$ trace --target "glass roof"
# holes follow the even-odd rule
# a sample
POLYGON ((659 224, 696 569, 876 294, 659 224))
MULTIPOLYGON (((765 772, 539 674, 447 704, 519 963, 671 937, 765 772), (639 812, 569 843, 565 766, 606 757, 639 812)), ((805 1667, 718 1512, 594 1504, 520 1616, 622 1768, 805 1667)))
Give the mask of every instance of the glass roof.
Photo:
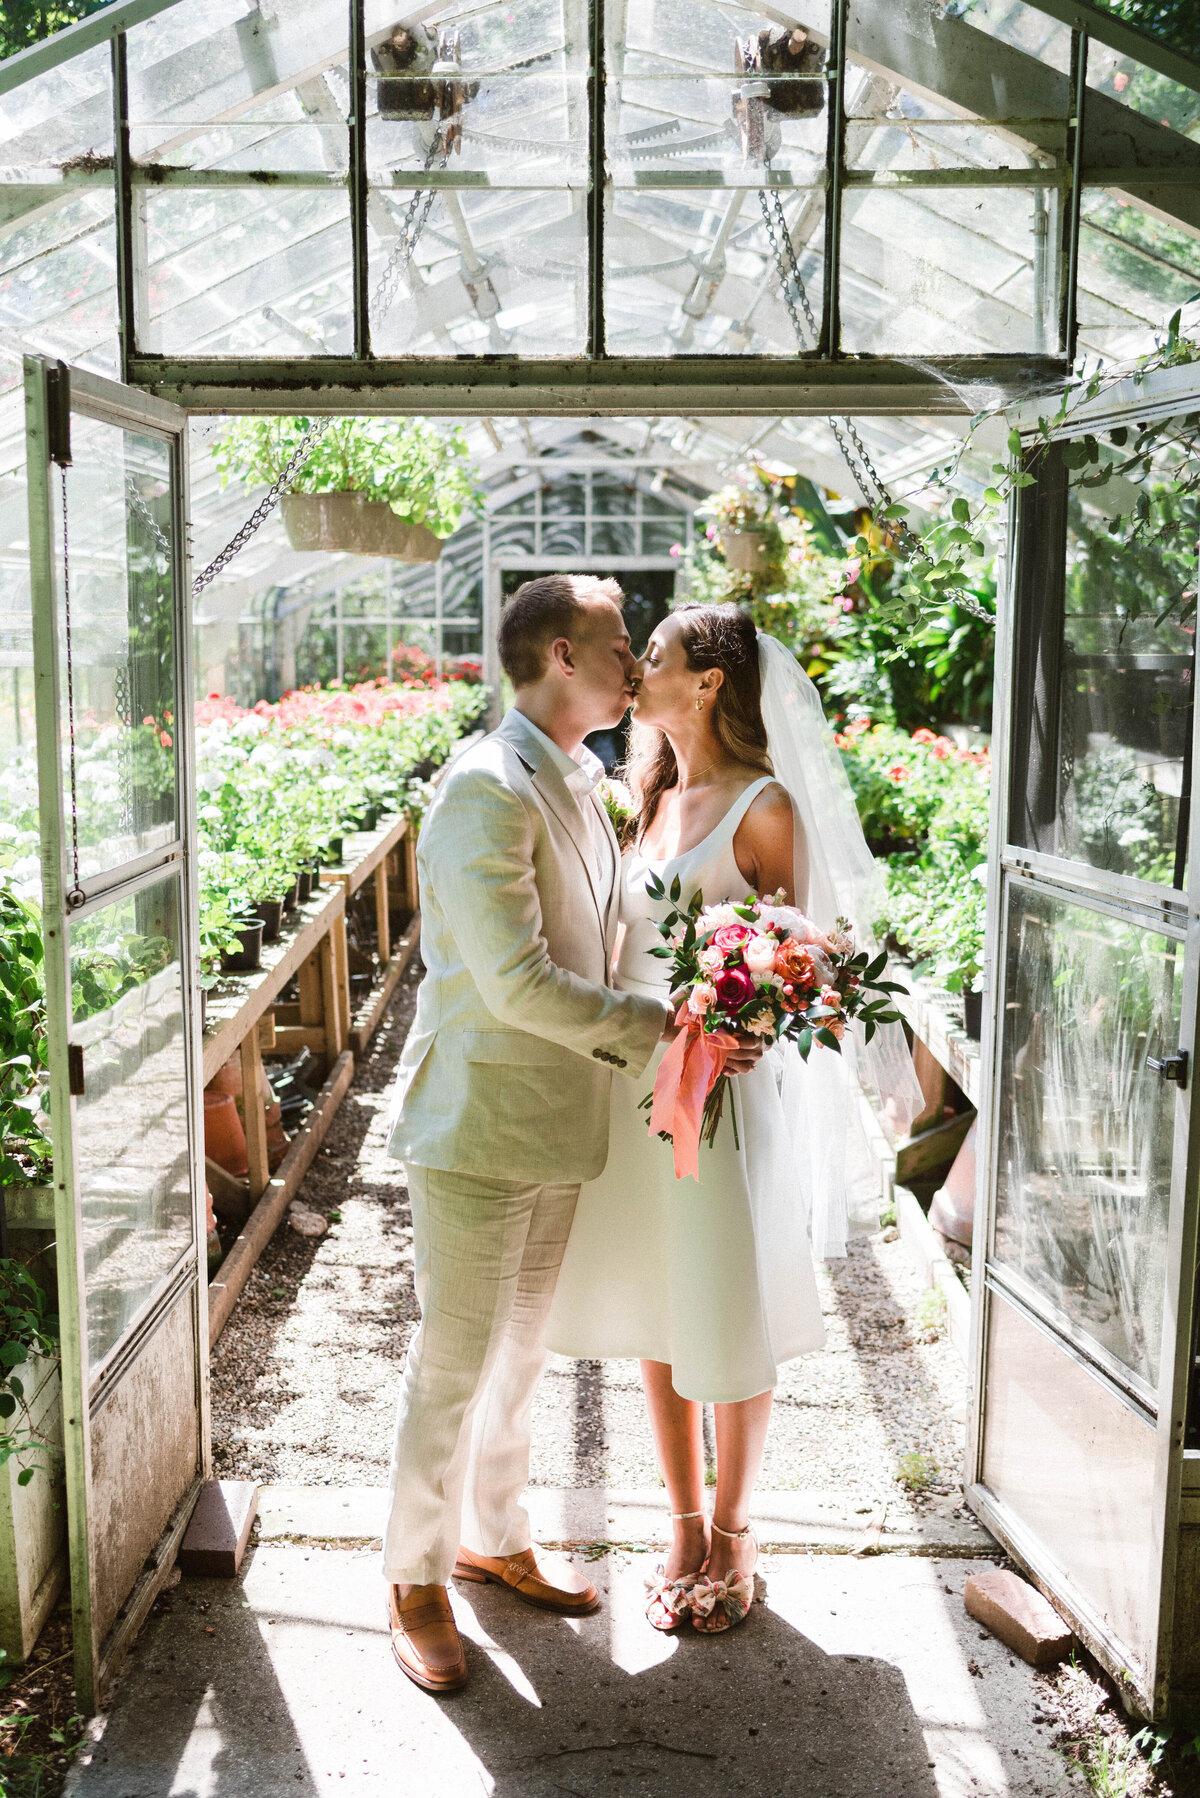
POLYGON ((343 0, 297 0, 266 10, 248 0, 179 0, 115 37, 72 54, 0 95, 0 338, 147 380, 158 357, 179 368, 232 358, 252 376, 329 358, 340 380, 370 381, 374 362, 476 358, 524 359, 880 356, 936 365, 944 358, 1061 357, 1073 346, 1108 357, 1132 354, 1200 284, 1200 94, 1098 42, 1088 46, 1081 143, 1073 143, 1072 29, 1020 0, 960 0, 944 8, 843 0, 846 56, 832 66, 830 0, 761 10, 723 0, 605 0, 602 45, 589 42, 586 0, 474 0, 397 12, 393 0, 361 0, 361 35, 352 54, 343 0), (593 115, 595 57, 602 56, 604 105, 593 115))

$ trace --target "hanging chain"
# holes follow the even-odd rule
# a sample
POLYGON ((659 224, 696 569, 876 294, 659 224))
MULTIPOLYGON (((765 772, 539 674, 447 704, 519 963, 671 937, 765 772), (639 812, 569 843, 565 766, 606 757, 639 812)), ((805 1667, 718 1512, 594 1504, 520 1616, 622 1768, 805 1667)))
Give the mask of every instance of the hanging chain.
POLYGON ((290 484, 320 437, 333 421, 333 414, 315 419, 304 434, 282 470, 265 495, 232 538, 213 560, 193 581, 192 594, 195 599, 241 550, 262 525, 278 503, 280 496, 290 484))
MULTIPOLYGON (((777 267, 782 295, 790 317, 799 349, 805 350, 805 337, 796 308, 798 297, 811 335, 813 349, 819 340, 819 331, 801 274, 779 195, 759 189, 760 210, 777 267)), ((842 422, 830 414, 825 418, 851 475, 864 495, 870 498, 873 489, 875 509, 884 510, 894 505, 892 497, 878 472, 857 429, 848 417, 842 422)), ((888 520, 888 524, 905 545, 909 553, 932 567, 934 560, 916 534, 901 520, 888 520)), ((994 616, 963 590, 954 593, 954 603, 981 621, 994 625, 994 616)))
MULTIPOLYGON (((231 540, 193 581, 193 598, 197 597, 243 548, 270 515, 319 440, 334 421, 332 413, 313 421, 275 481, 231 540)), ((415 189, 403 222, 399 241, 393 248, 386 267, 374 294, 370 298, 370 316, 377 321, 386 315, 394 301, 400 280, 410 263, 433 202, 435 189, 415 189)), ((427 172, 435 165, 444 169, 448 155, 443 127, 437 127, 422 168, 427 172)))
POLYGON ((60 464, 62 524, 63 580, 68 726, 68 758, 72 868, 72 885, 64 895, 64 903, 69 910, 76 910, 87 901, 80 883, 77 788, 73 650, 72 637, 66 465, 60 464))
POLYGON ((157 547, 170 561, 171 547, 167 538, 149 510, 133 476, 127 474, 125 485, 127 499, 132 509, 153 537, 157 547))
MULTIPOLYGON (((436 190, 432 189, 415 189, 406 212, 398 241, 393 247, 382 276, 370 301, 370 312, 373 319, 381 319, 390 309, 395 299, 400 281, 410 263, 430 211, 436 190)), ((438 125, 423 163, 423 172, 429 172, 435 163, 439 170, 445 168, 448 158, 448 150, 443 126, 438 125)))

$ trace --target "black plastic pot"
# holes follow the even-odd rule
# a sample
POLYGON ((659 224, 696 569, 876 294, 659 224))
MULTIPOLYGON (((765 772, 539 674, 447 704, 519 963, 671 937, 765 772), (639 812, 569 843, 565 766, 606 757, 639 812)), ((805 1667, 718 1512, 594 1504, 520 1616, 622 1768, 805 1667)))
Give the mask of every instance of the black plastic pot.
POLYGON ((249 921, 237 933, 241 947, 238 951, 222 955, 222 967, 229 972, 248 972, 256 970, 260 966, 263 937, 263 922, 259 917, 249 921))
POLYGON ((310 881, 310 892, 315 893, 321 886, 321 867, 319 857, 314 859, 309 873, 310 881))
POLYGON ((330 839, 326 855, 324 859, 327 865, 334 867, 342 865, 344 856, 344 838, 340 835, 330 839))
POLYGON ((965 1031, 968 1037, 977 1042, 981 1040, 982 1022, 982 992, 964 991, 962 995, 965 1031))
POLYGON ((302 869, 297 876, 298 903, 303 905, 311 898, 311 873, 306 869, 302 869))
POLYGON ((268 943, 277 940, 280 934, 283 906, 282 898, 259 902, 255 909, 255 914, 263 923, 263 942, 268 943))
POLYGON ((296 911, 298 900, 298 885, 294 881, 285 894, 282 903, 284 912, 290 913, 296 911))

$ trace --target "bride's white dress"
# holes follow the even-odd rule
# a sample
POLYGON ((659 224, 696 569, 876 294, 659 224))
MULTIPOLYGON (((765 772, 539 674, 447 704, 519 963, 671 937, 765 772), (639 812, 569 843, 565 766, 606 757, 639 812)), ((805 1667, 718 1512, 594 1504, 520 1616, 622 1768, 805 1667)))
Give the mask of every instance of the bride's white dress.
MULTIPOLYGON (((659 1050, 642 1079, 613 1078, 609 1154, 603 1175, 582 1187, 550 1317, 547 1342, 555 1352, 587 1359, 637 1357, 668 1363, 676 1392, 688 1399, 718 1402, 741 1401, 773 1387, 782 1362, 822 1347, 825 1337, 791 1132, 780 1097, 781 1053, 772 1049, 753 1070, 732 1080, 730 1094, 737 1124, 737 1145, 728 1101, 713 1146, 700 1143, 700 1182, 674 1177, 671 1146, 648 1133, 648 1114, 638 1103, 651 1089, 664 1048, 659 1050)), ((651 871, 669 888, 677 874, 685 903, 699 887, 707 903, 744 899, 748 886, 733 857, 733 837, 751 802, 770 781, 766 776, 748 787, 705 840, 685 853, 657 863, 631 852, 622 863, 621 917, 624 933, 614 976, 618 989, 661 994, 668 987, 669 963, 648 953, 663 941, 655 925, 671 907, 651 900, 644 889, 651 871)))

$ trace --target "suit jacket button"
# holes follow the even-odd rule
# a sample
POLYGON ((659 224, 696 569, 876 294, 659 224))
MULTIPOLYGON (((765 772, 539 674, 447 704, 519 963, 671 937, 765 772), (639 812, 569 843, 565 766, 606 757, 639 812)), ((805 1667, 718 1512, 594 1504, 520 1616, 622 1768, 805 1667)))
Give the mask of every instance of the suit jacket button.
POLYGON ((592 1051, 593 1055, 593 1058, 601 1059, 603 1052, 597 1048, 592 1051))
POLYGON ((627 1067, 627 1061, 624 1059, 618 1058, 617 1063, 618 1067, 623 1068, 627 1067))

